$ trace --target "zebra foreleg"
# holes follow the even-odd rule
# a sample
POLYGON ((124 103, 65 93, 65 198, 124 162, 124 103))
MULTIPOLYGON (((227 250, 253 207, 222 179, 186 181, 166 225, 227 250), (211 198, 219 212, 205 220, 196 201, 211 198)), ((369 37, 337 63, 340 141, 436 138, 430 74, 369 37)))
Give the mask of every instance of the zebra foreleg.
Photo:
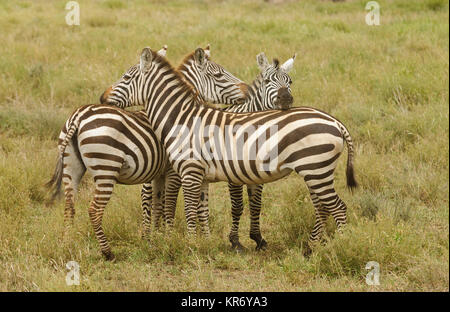
POLYGON ((164 219, 167 227, 170 232, 173 228, 174 224, 174 220, 178 195, 181 184, 181 178, 176 172, 170 169, 166 173, 165 194, 164 215, 164 219))
POLYGON ((250 229, 250 238, 255 241, 257 245, 255 249, 258 250, 265 250, 267 247, 267 243, 262 237, 260 230, 260 222, 261 200, 263 188, 263 185, 247 185, 247 191, 249 200, 250 216, 250 222, 251 220, 250 229))
POLYGON ((201 229, 202 234, 203 234, 208 237, 210 235, 209 220, 208 194, 209 189, 209 185, 208 183, 204 181, 201 186, 200 194, 200 198, 199 205, 197 211, 197 215, 198 219, 201 229))
POLYGON ((151 231, 151 212, 152 206, 153 188, 152 183, 146 183, 142 185, 141 194, 141 198, 142 216, 143 220, 142 221, 142 238, 147 239, 148 239, 151 231))
POLYGON ((245 247, 240 244, 239 237, 239 226, 240 218, 242 214, 243 210, 243 185, 239 185, 230 183, 228 184, 232 207, 231 213, 232 215, 232 226, 229 235, 229 240, 232 246, 231 247, 237 251, 240 252, 245 250, 245 247))
POLYGON ((152 204, 152 213, 153 219, 152 217, 153 227, 156 231, 157 230, 159 229, 161 222, 161 218, 163 218, 163 209, 164 205, 163 205, 165 194, 165 176, 161 176, 153 180, 153 188, 154 192, 152 204))
POLYGON ((199 204, 200 194, 204 176, 203 172, 201 173, 195 172, 193 173, 186 173, 182 175, 182 184, 184 196, 185 210, 186 219, 187 227, 187 233, 191 236, 195 236, 196 232, 196 228, 197 210, 199 204))

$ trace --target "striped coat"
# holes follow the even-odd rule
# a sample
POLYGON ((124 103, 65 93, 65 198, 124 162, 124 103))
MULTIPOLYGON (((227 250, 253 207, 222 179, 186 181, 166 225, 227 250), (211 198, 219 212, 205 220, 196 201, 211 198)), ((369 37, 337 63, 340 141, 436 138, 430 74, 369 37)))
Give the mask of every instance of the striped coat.
MULTIPOLYGON (((65 211, 65 221, 67 226, 72 223, 74 212, 74 198, 78 184, 87 169, 95 181, 95 193, 94 198, 89 208, 89 215, 102 251, 107 259, 114 258, 102 228, 102 218, 104 209, 110 198, 115 184, 139 184, 156 180, 156 187, 155 192, 157 201, 161 206, 161 200, 164 196, 165 185, 172 185, 179 184, 179 176, 171 170, 166 152, 151 127, 144 111, 138 112, 128 112, 114 107, 102 105, 86 105, 76 110, 67 121, 61 132, 58 145, 60 152, 54 175, 48 185, 54 188, 56 196, 62 183, 64 185, 66 202, 65 211)), ((241 89, 241 81, 230 75, 225 79, 221 79, 220 88, 224 94, 217 98, 224 102, 235 103, 241 101, 245 96, 241 89)), ((149 231, 149 224, 144 222, 144 234, 149 231)), ((162 212, 162 207, 154 207, 157 213, 162 212)), ((228 75, 224 69, 215 63, 215 69, 219 68, 228 75)), ((192 90, 198 100, 202 102, 201 97, 192 90)), ((156 215, 153 222, 158 222, 160 215, 156 215)))
MULTIPOLYGON (((346 142, 348 147, 347 174, 347 183, 350 188, 356 186, 353 169, 353 144, 347 128, 334 117, 313 108, 303 107, 284 110, 236 114, 205 107, 198 100, 192 90, 164 58, 146 48, 141 55, 140 71, 134 70, 126 72, 128 84, 132 80, 133 88, 127 87, 127 81, 120 80, 103 94, 102 98, 105 103, 123 107, 134 105, 145 105, 149 122, 166 150, 172 167, 181 177, 184 196, 188 233, 195 233, 197 212, 201 191, 209 182, 224 181, 236 184, 259 184, 275 181, 293 172, 304 178, 309 189, 316 212, 316 224, 309 240, 315 243, 323 229, 325 217, 331 214, 334 218, 339 229, 346 224, 346 205, 339 197, 334 188, 334 172, 337 162, 346 142)), ((264 78, 280 70, 278 63, 262 66, 264 78)))

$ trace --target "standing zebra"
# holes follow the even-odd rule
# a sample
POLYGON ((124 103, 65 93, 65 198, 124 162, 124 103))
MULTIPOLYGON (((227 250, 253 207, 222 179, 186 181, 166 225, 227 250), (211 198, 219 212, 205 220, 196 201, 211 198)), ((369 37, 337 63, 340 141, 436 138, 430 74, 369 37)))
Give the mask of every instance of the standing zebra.
MULTIPOLYGON (((280 66, 280 71, 269 64, 264 53, 257 54, 257 63, 261 70, 265 75, 265 83, 263 83, 263 75, 261 74, 254 80, 252 84, 244 86, 246 88, 248 96, 244 104, 236 104, 228 106, 222 110, 233 112, 251 112, 272 109, 287 109, 291 107, 293 101, 290 88, 292 81, 287 73, 292 69, 295 59, 295 55, 280 66)), ((256 250, 263 248, 267 245, 260 232, 259 219, 261 207, 262 185, 247 185, 249 200, 251 225, 250 228, 250 237, 257 242, 256 250)), ((233 221, 229 237, 232 247, 242 251, 243 248, 239 241, 238 232, 239 223, 243 208, 242 191, 244 186, 230 183, 229 187, 232 206, 232 217, 233 221)), ((200 79, 194 78, 202 75, 198 71, 192 56, 188 56, 177 70, 198 90, 204 90, 200 79)), ((168 204, 165 205, 165 211, 164 216, 168 225, 172 227, 173 221, 177 190, 173 189, 169 192, 171 195, 168 204)), ((199 207, 199 215, 205 215, 201 213, 207 210, 208 193, 208 189, 204 188, 201 193, 202 201, 199 207)), ((142 194, 151 190, 151 185, 144 184, 142 194)), ((210 54, 209 45, 205 51, 209 59, 210 54)), ((214 75, 219 77, 220 73, 216 72, 214 75)), ((143 203, 143 207, 149 205, 143 203)))
MULTIPOLYGON (((225 111, 237 113, 246 112, 253 112, 274 109, 273 101, 263 96, 267 93, 263 91, 269 84, 274 91, 278 88, 287 88, 288 92, 279 96, 284 96, 285 100, 283 103, 292 103, 292 97, 289 98, 292 81, 287 73, 292 69, 296 55, 286 61, 277 71, 274 65, 270 65, 265 55, 262 53, 257 56, 257 62, 261 71, 266 73, 263 80, 263 75, 259 75, 255 81, 248 87, 248 98, 245 104, 237 105, 232 105, 224 108, 225 111), (278 82, 275 84, 270 84, 267 82, 278 82)), ((262 237, 259 223, 259 219, 261 208, 261 201, 263 185, 259 184, 248 184, 247 188, 250 216, 250 238, 256 242, 256 250, 265 249, 267 245, 266 241, 262 237)), ((228 186, 232 204, 232 227, 230 231, 229 237, 232 247, 240 251, 244 249, 239 240, 238 230, 240 217, 243 211, 243 201, 242 197, 243 189, 243 184, 237 184, 229 183, 228 186)), ((284 108, 288 108, 291 106, 285 104, 284 108)))
MULTIPOLYGON (((141 53, 139 71, 134 67, 125 73, 122 78, 102 95, 103 103, 124 107, 135 105, 144 105, 151 125, 156 135, 165 148, 172 167, 181 177, 184 197, 188 233, 195 234, 197 212, 201 191, 210 182, 224 181, 235 184, 260 184, 275 181, 294 171, 304 178, 309 190, 313 204, 316 210, 316 222, 310 237, 311 244, 317 241, 322 233, 326 218, 331 213, 339 230, 347 223, 346 206, 336 193, 334 187, 334 171, 346 141, 348 148, 347 173, 347 185, 351 188, 356 186, 353 167, 353 144, 349 133, 345 126, 335 118, 319 110, 307 107, 300 107, 287 110, 276 110, 248 113, 231 113, 203 106, 190 87, 165 59, 146 47, 141 53)), ((272 66, 276 71, 280 67, 276 60, 272 66)), ((263 83, 266 84, 267 73, 263 73, 263 83)))
MULTIPOLYGON (((168 185, 179 184, 179 176, 171 169, 164 149, 148 121, 145 111, 129 112, 107 105, 86 105, 76 110, 66 122, 60 134, 58 145, 59 155, 54 175, 47 185, 54 188, 54 197, 58 194, 61 184, 65 186, 65 219, 66 229, 73 221, 74 211, 74 197, 79 183, 86 170, 90 172, 95 183, 95 189, 94 198, 89 208, 89 215, 103 255, 109 260, 115 259, 103 231, 101 224, 104 209, 110 198, 115 184, 139 184, 155 180, 156 191, 159 200, 164 194, 164 177, 168 185)), ((216 90, 220 90, 220 96, 213 92, 203 95, 209 100, 232 104, 242 102, 246 96, 245 92, 241 89, 242 82, 227 72, 219 65, 214 63, 215 68, 226 74, 225 78, 218 79, 207 71, 202 72, 206 81, 216 90)), ((205 66, 204 49, 197 49, 193 56, 200 66, 205 66)), ((203 99, 194 90, 189 87, 190 93, 194 95, 199 104, 203 104, 203 99)), ((144 233, 149 231, 149 224, 144 223, 144 233)), ((129 70, 140 71, 139 64, 129 70)), ((132 76, 124 75, 123 80, 131 79, 132 76)), ((165 47, 158 55, 165 55, 165 47)), ((160 215, 156 215, 153 220, 159 220, 160 215)), ((163 209, 155 209, 156 213, 163 209)), ((182 76, 177 75, 177 80, 182 76)))

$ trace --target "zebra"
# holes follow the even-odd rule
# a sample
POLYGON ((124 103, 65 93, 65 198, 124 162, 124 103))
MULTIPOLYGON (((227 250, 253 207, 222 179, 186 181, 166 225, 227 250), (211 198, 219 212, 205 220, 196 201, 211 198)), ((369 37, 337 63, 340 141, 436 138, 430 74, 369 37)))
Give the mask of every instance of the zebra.
MULTIPOLYGON (((284 64, 280 66, 280 70, 273 72, 278 76, 263 83, 263 75, 259 75, 255 81, 248 87, 248 98, 245 104, 237 105, 231 105, 224 108, 224 111, 237 113, 244 112, 254 112, 278 108, 273 105, 274 102, 263 98, 265 83, 272 81, 278 82, 280 88, 287 88, 288 92, 278 96, 284 96, 286 100, 282 103, 289 103, 293 99, 288 97, 291 93, 290 87, 292 80, 288 74, 293 67, 296 56, 295 53, 292 58, 288 59, 284 64)), ((259 219, 261 208, 261 201, 263 185, 259 184, 249 184, 247 188, 250 216, 250 238, 256 242, 256 250, 267 249, 267 243, 262 237, 259 224, 259 219)), ((242 197, 243 189, 243 185, 229 183, 228 186, 232 204, 232 227, 230 231, 229 238, 233 249, 241 251, 245 249, 239 241, 238 231, 239 227, 239 221, 243 211, 243 202, 242 197)), ((257 54, 257 63, 261 71, 271 67, 264 53, 257 54)), ((280 108, 285 109, 290 107, 290 105, 280 108)))
MULTIPOLYGON (((293 100, 290 88, 292 81, 287 73, 292 69, 296 55, 295 53, 294 56, 281 65, 279 71, 274 71, 274 75, 268 75, 264 85, 260 74, 250 85, 245 86, 248 96, 247 100, 243 103, 233 104, 222 109, 231 112, 250 112, 271 109, 287 109, 291 107, 293 100), (270 84, 270 88, 265 86, 270 84)), ((261 207, 262 185, 247 185, 250 207, 251 226, 250 227, 250 237, 257 243, 256 250, 265 248, 267 244, 260 234, 259 219, 261 207)), ((229 238, 233 249, 241 251, 245 248, 239 243, 238 231, 240 217, 243 211, 243 205, 242 196, 243 186, 229 183, 229 190, 232 206, 232 226, 230 231, 229 238)), ((202 90, 202 83, 193 77, 202 75, 196 71, 195 62, 187 57, 180 67, 177 69, 188 81, 194 85, 197 90, 202 90)), ((174 213, 177 189, 172 189, 170 192, 172 195, 170 203, 166 205, 164 214, 166 222, 169 226, 173 226, 174 213)), ((199 213, 207 209, 208 193, 208 189, 204 188, 201 193, 202 201, 199 207, 199 213)), ((270 66, 264 53, 262 52, 255 57, 261 70, 266 66, 270 66)), ((142 193, 145 194, 145 190, 151 190, 150 185, 144 185, 142 193)), ((205 51, 210 58, 209 44, 205 51)), ((149 200, 150 196, 146 198, 149 200)))
MULTIPOLYGON (((58 143, 59 153, 56 167, 52 178, 47 184, 48 188, 53 188, 53 199, 57 195, 62 184, 64 184, 65 201, 64 220, 67 229, 72 223, 75 212, 74 205, 74 198, 79 182, 87 169, 93 177, 95 188, 94 197, 89 208, 89 216, 102 252, 107 260, 113 260, 114 256, 102 228, 102 220, 103 212, 112 194, 115 184, 140 184, 154 180, 156 188, 157 199, 163 198, 165 185, 179 184, 179 176, 171 169, 166 152, 149 124, 145 111, 130 112, 108 105, 90 105, 79 107, 66 122, 60 134, 58 143)), ((220 89, 222 93, 219 98, 212 92, 205 95, 199 94, 192 88, 190 94, 195 94, 197 101, 203 105, 202 95, 209 99, 215 95, 214 100, 232 104, 241 102, 246 98, 246 94, 241 87, 241 81, 230 74, 219 65, 215 63, 214 67, 227 75, 225 78, 218 79, 207 72, 202 72, 206 76, 211 75, 209 81, 214 90, 220 89), (221 87, 216 89, 214 81, 221 87)), ((200 65, 204 65, 204 50, 199 48, 194 52, 194 57, 200 65)), ((144 216, 144 233, 148 233, 149 226, 144 216)), ((162 58, 167 47, 165 47, 158 54, 162 58)), ((155 212, 163 211, 162 207, 155 207, 155 212)), ((153 220, 159 220, 161 216, 157 214, 153 220)), ((140 71, 139 64, 133 69, 140 71)))
MULTIPOLYGON (((330 215, 334 218, 339 232, 347 222, 347 207, 337 194, 334 187, 334 174, 340 154, 343 152, 346 142, 348 151, 346 172, 347 186, 351 189, 357 186, 353 167, 354 151, 353 144, 349 131, 341 121, 322 111, 309 107, 298 107, 285 110, 272 110, 248 113, 230 113, 202 105, 191 88, 165 58, 158 55, 149 48, 144 48, 141 53, 139 70, 132 68, 117 82, 102 94, 103 103, 123 107, 138 105, 144 105, 150 123, 160 141, 164 146, 173 169, 180 175, 183 189, 188 234, 195 235, 197 211, 201 192, 211 182, 223 181, 235 184, 260 184, 274 181, 284 177, 294 171, 303 178, 308 188, 316 214, 315 224, 310 235, 306 253, 318 241, 323 231, 326 218, 330 215), (266 137, 268 132, 272 134, 267 140, 257 141, 266 137), (249 154, 251 147, 255 154, 249 154)), ((273 65, 263 64, 263 83, 275 71, 280 70, 278 61, 274 60, 273 65)), ((205 216, 207 211, 200 213, 205 216)))

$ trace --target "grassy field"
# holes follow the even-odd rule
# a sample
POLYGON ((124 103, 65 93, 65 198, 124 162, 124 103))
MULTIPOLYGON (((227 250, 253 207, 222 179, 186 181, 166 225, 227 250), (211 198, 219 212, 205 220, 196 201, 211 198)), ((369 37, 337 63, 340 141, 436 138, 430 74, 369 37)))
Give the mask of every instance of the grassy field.
POLYGON ((449 291, 449 11, 448 1, 393 1, 381 0, 381 26, 368 26, 365 22, 365 1, 301 1, 275 5, 261 1, 79 1, 81 14, 80 27, 65 24, 65 1, 0 1, 0 291, 449 291), (140 186, 117 186, 105 213, 104 228, 117 258, 116 263, 104 262, 88 218, 87 210, 92 194, 92 182, 85 176, 76 205, 75 225, 69 240, 63 240, 63 202, 46 206, 47 194, 42 186, 51 176, 57 154, 56 143, 60 128, 73 110, 81 105, 98 102, 99 95, 130 66, 137 62, 139 53, 146 45, 158 50, 164 43, 169 46, 168 57, 175 66, 188 53, 211 42, 212 58, 244 81, 251 82, 258 73, 255 57, 260 51, 284 61, 296 51, 298 55, 292 74, 295 106, 308 105, 324 110, 341 120, 349 128, 356 146, 356 175, 361 187, 352 195, 345 187, 345 157, 341 157, 337 172, 337 190, 348 206, 349 223, 343 234, 336 234, 331 218, 327 228, 330 242, 317 248, 308 260, 301 255, 314 221, 314 212, 305 184, 294 175, 265 186, 262 214, 262 232, 269 245, 267 251, 257 252, 248 236, 249 225, 248 208, 242 216, 241 241, 249 250, 243 254, 236 254, 230 248, 227 235, 231 226, 231 207, 225 182, 210 186, 211 239, 186 240, 182 197, 177 210, 176 232, 170 238, 156 232, 149 243, 140 239, 140 186), (80 286, 66 286, 66 263, 72 260, 80 264, 80 286), (380 264, 380 286, 367 285, 365 264, 373 260, 380 264))

